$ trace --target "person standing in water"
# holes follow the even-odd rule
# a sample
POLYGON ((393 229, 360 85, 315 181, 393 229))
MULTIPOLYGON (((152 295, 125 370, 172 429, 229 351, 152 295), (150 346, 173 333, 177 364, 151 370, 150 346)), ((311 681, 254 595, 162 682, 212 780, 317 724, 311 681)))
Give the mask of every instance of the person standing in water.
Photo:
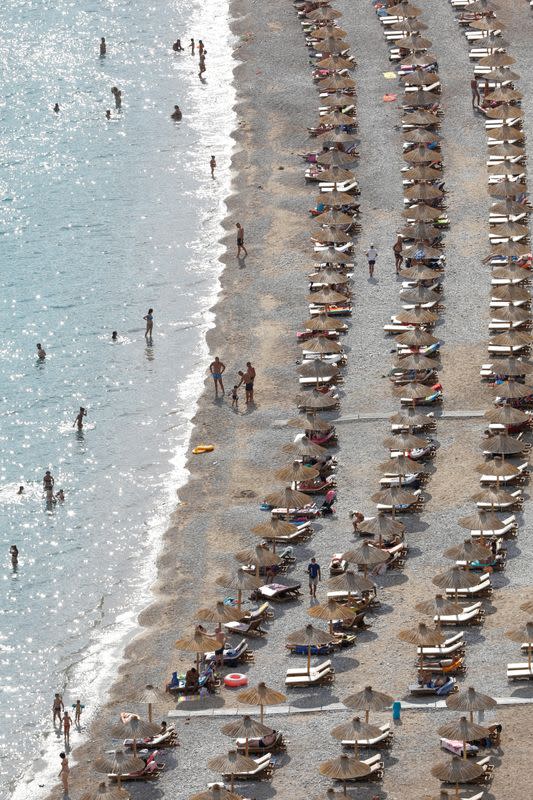
POLYGON ((195 52, 195 43, 194 38, 191 38, 189 48, 190 46, 191 51, 191 55, 194 56, 195 52))
POLYGON ((241 248, 244 252, 244 255, 247 256, 247 250, 244 244, 244 228, 240 223, 236 223, 237 233, 237 258, 240 258, 241 248))
POLYGON ((59 113, 60 112, 60 108, 58 103, 56 102, 53 108, 53 110, 55 113, 59 113))
POLYGON ((17 495, 22 495, 24 492, 24 486, 22 485, 18 488, 17 495))
POLYGON ((55 693, 53 703, 53 725, 55 726, 57 720, 61 727, 61 713, 63 709, 64 711, 64 706, 62 698, 59 693, 55 693))
POLYGON ((146 322, 145 339, 152 339, 153 325, 153 308, 149 308, 147 314, 143 318, 146 322))
POLYGON ((39 342, 36 346, 38 358, 43 361, 46 357, 46 352, 42 347, 40 343, 39 342))
POLYGON ((204 42, 200 39, 198 42, 198 49, 200 57, 204 54, 205 49, 203 43, 204 42))
POLYGON ((87 417, 87 412, 85 408, 84 407, 80 407, 79 412, 73 424, 73 427, 77 426, 78 430, 82 430, 83 428, 83 417, 87 417))
POLYGON ((107 50, 105 37, 101 37, 100 44, 100 57, 104 57, 106 54, 107 50))
POLYGON ((201 78, 202 74, 206 71, 205 58, 206 51, 205 51, 200 55, 199 64, 199 77, 201 78))
POLYGON ((19 554, 18 547, 14 544, 10 546, 10 551, 9 549, 11 560, 12 566, 15 567, 18 565, 18 556, 19 554))
POLYGON ((77 699, 74 707, 75 711, 75 715, 74 719, 75 725, 79 727, 81 722, 81 716, 83 708, 81 704, 80 699, 77 699))
POLYGON ((113 331, 112 334, 112 341, 117 341, 118 339, 118 333, 117 331, 113 331))
POLYGON ((113 94, 115 101, 115 105, 116 109, 121 109, 122 99, 122 92, 115 86, 114 85, 111 89, 111 93, 113 94))
POLYGON ((215 157, 216 156, 212 155, 209 163, 211 172, 211 177, 214 178, 215 176, 215 170, 217 166, 215 157))
POLYGON ((105 113, 106 119, 109 120, 111 119, 111 110, 109 109, 107 109, 105 113))
POLYGON ((53 489, 55 481, 49 470, 47 470, 43 478, 43 490, 44 490, 47 502, 52 502, 54 498, 53 497, 53 489))
POLYGON ((175 104, 174 108, 174 112, 170 115, 172 120, 177 121, 181 121, 182 119, 182 113, 179 106, 175 104))
POLYGON ((175 52, 180 52, 184 50, 184 48, 182 47, 180 38, 178 38, 172 47, 175 52))
POLYGON ((69 750, 70 744, 70 738, 71 718, 66 710, 63 717, 63 731, 65 747, 69 750))

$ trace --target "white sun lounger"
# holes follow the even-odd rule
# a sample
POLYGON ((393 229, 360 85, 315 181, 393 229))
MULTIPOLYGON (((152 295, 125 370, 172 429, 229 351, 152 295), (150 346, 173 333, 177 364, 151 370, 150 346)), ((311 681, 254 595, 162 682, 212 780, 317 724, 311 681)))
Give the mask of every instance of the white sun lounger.
POLYGON ((447 638, 440 647, 418 647, 417 650, 418 654, 431 655, 445 655, 449 652, 455 652, 455 650, 450 650, 451 647, 457 649, 464 646, 464 631, 460 631, 447 638))
POLYGON ((529 670, 527 662, 523 663, 507 664, 507 680, 529 680, 533 679, 533 667, 529 670))
MULTIPOLYGON (((393 734, 391 730, 390 723, 386 723, 383 725, 379 726, 381 733, 379 736, 372 739, 358 739, 356 744, 360 747, 374 747, 378 745, 392 740, 393 734)), ((342 740, 341 745, 349 747, 355 747, 355 740, 342 740)))
POLYGON ((311 666, 309 672, 306 667, 302 667, 290 668, 286 671, 287 676, 292 676, 307 675, 310 673, 314 673, 323 671, 332 668, 332 664, 331 659, 327 659, 327 660, 315 666, 311 666))

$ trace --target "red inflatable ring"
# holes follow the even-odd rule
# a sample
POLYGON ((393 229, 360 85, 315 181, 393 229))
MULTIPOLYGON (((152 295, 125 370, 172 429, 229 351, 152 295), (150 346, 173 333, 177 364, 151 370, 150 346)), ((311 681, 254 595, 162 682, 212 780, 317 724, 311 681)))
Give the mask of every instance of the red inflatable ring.
POLYGON ((224 677, 224 682, 227 687, 237 687, 246 686, 248 683, 248 679, 246 675, 239 673, 231 673, 224 677))

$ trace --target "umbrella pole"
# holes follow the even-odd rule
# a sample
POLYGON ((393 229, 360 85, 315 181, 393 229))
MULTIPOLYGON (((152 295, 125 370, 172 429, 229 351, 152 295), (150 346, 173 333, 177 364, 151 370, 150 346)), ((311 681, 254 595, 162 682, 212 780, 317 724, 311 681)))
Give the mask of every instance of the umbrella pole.
POLYGON ((368 707, 365 711, 365 722, 368 723, 369 721, 369 711, 368 707))
POLYGON ((347 796, 347 789, 346 780, 343 780, 343 792, 344 796, 347 796))
POLYGON ((531 671, 531 650, 532 650, 531 646, 531 642, 528 642, 528 669, 530 673, 531 671))
POLYGON ((263 723, 264 709, 264 708, 263 704, 260 704, 260 719, 261 723, 263 723))
POLYGON ((307 652, 307 671, 308 675, 310 674, 311 654, 311 645, 309 642, 307 652))
POLYGON ((234 774, 232 771, 230 778, 230 790, 232 794, 234 791, 234 774))
POLYGON ((249 741, 247 736, 245 739, 245 754, 247 758, 249 755, 249 741))
POLYGON ((239 611, 241 610, 242 596, 242 592, 239 588, 238 592, 237 605, 237 607, 239 611))
POLYGON ((463 759, 466 760, 467 758, 467 744, 466 740, 463 740, 463 759))
POLYGON ((148 718, 149 722, 152 722, 152 703, 148 703, 148 718))
POLYGON ((136 758, 137 756, 137 745, 135 733, 134 733, 132 741, 133 757, 136 758))

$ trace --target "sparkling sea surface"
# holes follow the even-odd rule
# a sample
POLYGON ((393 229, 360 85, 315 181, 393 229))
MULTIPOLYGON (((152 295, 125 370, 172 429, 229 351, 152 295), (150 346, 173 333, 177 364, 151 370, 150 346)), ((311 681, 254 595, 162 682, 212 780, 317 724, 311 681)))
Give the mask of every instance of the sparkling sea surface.
POLYGON ((0 321, 0 798, 36 798, 54 783, 62 741, 52 726, 51 706, 54 692, 62 692, 67 708, 79 696, 85 705, 84 728, 110 680, 126 637, 134 632, 136 616, 146 599, 159 538, 174 507, 177 487, 184 479, 183 464, 192 415, 208 362, 204 339, 218 285, 221 223, 229 187, 230 133, 233 127, 232 46, 226 4, 193 0, 70 0, 4 0, 0 17, 2 85, 0 95, 0 321), (198 56, 171 51, 177 35, 185 47, 191 36, 203 39, 207 49, 205 82, 198 79, 198 56), (49 468, 66 501, 47 508, 42 491, 42 477, 49 468), (155 324, 153 344, 145 342, 143 317, 153 306, 155 324), (80 404, 88 409, 85 427, 80 433, 72 425, 80 404), (20 552, 18 568, 12 568, 8 547, 15 542, 20 552), (122 111, 115 111, 111 86, 122 89, 122 111), (184 111, 181 124, 169 119, 175 103, 184 111), (100 36, 106 36, 108 55, 99 58, 100 36), (46 361, 36 359, 37 341, 47 350, 46 361), (211 153, 219 164, 213 181, 209 172, 211 153))

